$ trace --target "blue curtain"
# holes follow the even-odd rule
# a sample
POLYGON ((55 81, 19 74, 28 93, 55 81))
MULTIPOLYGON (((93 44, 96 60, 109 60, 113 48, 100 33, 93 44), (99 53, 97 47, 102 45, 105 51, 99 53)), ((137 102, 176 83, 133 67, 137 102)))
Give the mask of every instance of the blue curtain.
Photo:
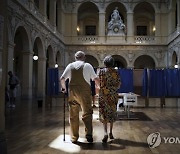
POLYGON ((175 97, 180 96, 180 70, 178 69, 167 69, 165 70, 166 84, 166 96, 173 96, 175 97))
POLYGON ((47 91, 49 96, 51 96, 58 95, 59 93, 59 73, 57 68, 48 68, 47 75, 47 89, 48 87, 47 91))
POLYGON ((148 76, 147 69, 145 69, 143 70, 142 83, 142 96, 147 96, 148 90, 149 89, 148 86, 149 82, 148 84, 148 76))
POLYGON ((118 69, 118 72, 120 76, 121 80, 121 86, 119 90, 118 89, 118 93, 123 93, 134 92, 133 81, 133 70, 131 69, 118 69))
POLYGON ((154 70, 150 70, 149 75, 149 96, 152 97, 164 97, 165 95, 165 81, 164 70, 156 70, 152 69, 154 70))

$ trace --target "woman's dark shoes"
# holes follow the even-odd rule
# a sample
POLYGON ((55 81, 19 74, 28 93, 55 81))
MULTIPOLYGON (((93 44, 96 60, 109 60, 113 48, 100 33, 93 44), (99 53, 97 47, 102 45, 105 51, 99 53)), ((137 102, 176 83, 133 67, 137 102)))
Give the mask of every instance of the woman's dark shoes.
POLYGON ((109 133, 109 137, 110 139, 114 139, 114 137, 112 133, 109 133))
POLYGON ((104 135, 104 138, 102 140, 103 143, 107 143, 108 137, 108 135, 104 135))
POLYGON ((93 138, 92 135, 86 135, 86 138, 89 143, 92 143, 93 142, 93 138))

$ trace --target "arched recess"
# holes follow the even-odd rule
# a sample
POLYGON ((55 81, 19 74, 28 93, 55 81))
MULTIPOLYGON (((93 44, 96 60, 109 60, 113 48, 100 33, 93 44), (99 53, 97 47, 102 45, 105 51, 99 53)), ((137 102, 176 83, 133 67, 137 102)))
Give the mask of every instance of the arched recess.
MULTIPOLYGON (((12 63, 13 68, 12 68, 15 74, 16 74, 20 81, 20 87, 18 88, 18 92, 17 94, 19 97, 23 92, 28 93, 28 91, 24 91, 23 89, 26 89, 24 88, 29 87, 28 84, 31 84, 27 82, 27 81, 29 77, 28 74, 30 68, 31 70, 31 66, 29 66, 30 62, 27 56, 29 56, 30 55, 24 53, 29 53, 30 49, 29 48, 29 40, 28 35, 26 30, 23 26, 19 26, 16 30, 14 38, 14 45, 15 43, 14 50, 13 61, 14 62, 10 61, 7 63, 12 63), (21 92, 22 90, 22 93, 21 92)), ((29 88, 28 90, 30 90, 29 88)), ((25 93, 24 95, 26 95, 25 93)))
POLYGON ((113 57, 115 61, 114 66, 114 67, 123 68, 127 68, 127 62, 126 61, 122 56, 118 55, 114 55, 111 57, 113 57))
POLYGON ((99 25, 99 13, 98 13, 99 11, 97 7, 94 3, 90 2, 85 2, 81 4, 78 10, 77 28, 77 35, 98 35, 99 31, 98 33, 99 25))
POLYGON ((171 66, 176 68, 178 64, 178 57, 175 51, 174 51, 172 55, 171 66))
POLYGON ((134 68, 137 69, 142 69, 147 68, 154 69, 155 67, 155 63, 153 59, 153 58, 148 55, 143 55, 139 56, 135 61, 134 64, 134 68))
POLYGON ((98 60, 93 56, 91 55, 86 55, 86 61, 85 59, 86 62, 91 64, 94 68, 98 68, 99 66, 98 60))
POLYGON ((127 13, 125 12, 127 12, 125 7, 122 3, 118 2, 114 2, 112 3, 111 3, 107 6, 106 11, 105 21, 106 25, 106 30, 107 28, 108 23, 111 19, 111 15, 113 11, 117 6, 119 13, 119 14, 124 24, 127 25, 127 13))
POLYGON ((48 75, 47 71, 48 73, 48 68, 54 68, 55 67, 55 63, 53 54, 53 50, 51 45, 49 45, 47 49, 46 56, 46 86, 45 84, 46 93, 47 95, 47 78, 48 80, 47 73, 48 75))
POLYGON ((154 36, 155 34, 155 12, 154 8, 150 3, 146 2, 142 2, 138 4, 137 4, 134 9, 134 23, 135 25, 134 30, 135 34, 133 35, 144 36, 154 36))
POLYGON ((34 42, 33 49, 33 69, 32 86, 32 90, 33 96, 38 97, 42 96, 43 94, 44 96, 42 88, 43 86, 44 88, 43 84, 44 86, 43 80, 44 82, 43 78, 44 79, 43 75, 45 75, 44 72, 45 66, 44 49, 43 44, 40 38, 38 37, 37 37, 34 42), (35 59, 34 56, 37 56, 38 58, 39 59, 35 59))

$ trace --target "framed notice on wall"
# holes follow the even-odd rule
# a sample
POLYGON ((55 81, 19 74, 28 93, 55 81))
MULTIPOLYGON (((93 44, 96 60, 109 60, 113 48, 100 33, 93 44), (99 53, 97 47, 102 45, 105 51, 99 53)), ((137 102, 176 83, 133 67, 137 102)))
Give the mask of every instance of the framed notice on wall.
POLYGON ((4 22, 4 17, 0 15, 0 49, 3 49, 3 36, 4 22))

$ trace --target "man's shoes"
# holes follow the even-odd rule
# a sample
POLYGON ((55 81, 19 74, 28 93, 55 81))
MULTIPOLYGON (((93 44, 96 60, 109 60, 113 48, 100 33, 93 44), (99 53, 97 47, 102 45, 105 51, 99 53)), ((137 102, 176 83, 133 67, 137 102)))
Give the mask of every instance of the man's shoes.
POLYGON ((108 137, 108 135, 104 135, 104 138, 102 140, 103 143, 107 143, 108 137))
POLYGON ((78 143, 77 142, 77 140, 70 139, 72 140, 70 141, 74 144, 78 143))
POLYGON ((93 138, 92 135, 86 135, 86 138, 89 143, 92 143, 93 142, 93 138))
POLYGON ((112 133, 109 133, 109 137, 110 139, 114 139, 114 137, 112 133))

